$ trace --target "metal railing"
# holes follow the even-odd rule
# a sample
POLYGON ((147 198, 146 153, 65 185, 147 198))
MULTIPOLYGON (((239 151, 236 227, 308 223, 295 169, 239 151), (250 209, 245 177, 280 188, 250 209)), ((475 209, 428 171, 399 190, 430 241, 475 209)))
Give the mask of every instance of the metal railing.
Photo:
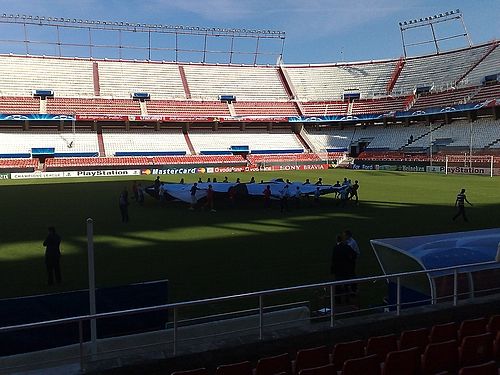
MULTIPOLYGON (((74 324, 78 326, 79 337, 78 344, 78 356, 67 356, 60 361, 79 360, 81 371, 85 370, 86 361, 94 358, 95 354, 93 349, 90 354, 86 354, 84 335, 84 323, 116 317, 163 311, 172 313, 173 321, 168 323, 172 338, 171 341, 135 346, 131 345, 124 348, 105 351, 96 354, 116 355, 124 351, 156 345, 171 346, 171 355, 177 355, 180 342, 192 340, 199 340, 200 337, 179 338, 179 327, 188 326, 191 319, 179 320, 179 311, 191 307, 212 305, 218 303, 254 300, 258 300, 258 308, 248 310, 257 316, 258 326, 245 327, 241 330, 203 336, 200 338, 212 338, 219 335, 223 335, 245 331, 257 331, 255 339, 263 340, 267 329, 282 323, 265 324, 266 311, 275 306, 266 306, 265 299, 271 296, 322 289, 329 298, 329 312, 316 318, 310 317, 298 321, 314 321, 314 319, 329 320, 328 326, 333 328, 337 319, 353 314, 367 314, 374 311, 382 311, 399 316, 403 307, 412 306, 415 302, 402 303, 402 286, 405 278, 420 276, 426 276, 430 281, 434 273, 453 275, 453 292, 449 295, 419 300, 419 304, 435 304, 443 300, 451 301, 453 306, 457 306, 461 297, 472 299, 476 297, 471 291, 459 293, 459 276, 496 268, 497 261, 485 262, 451 267, 366 277, 340 281, 327 282, 246 293, 191 301, 172 303, 148 307, 124 310, 112 312, 83 315, 73 317, 26 324, 0 327, 0 334, 44 327, 74 324), (368 307, 349 312, 337 313, 336 308, 335 297, 339 296, 335 291, 336 287, 348 284, 367 284, 369 287, 378 281, 389 281, 396 282, 396 303, 383 306, 368 307)), ((34 364, 30 366, 48 366, 53 360, 47 360, 34 364)), ((486 293, 500 293, 500 288, 481 290, 486 293)), ((102 339, 96 339, 95 343, 89 342, 90 348, 102 339)), ((217 314, 218 320, 226 314, 217 314)), ((5 367, 0 367, 0 372, 5 371, 5 367)), ((210 318, 210 314, 203 317, 210 318)), ((241 308, 235 312, 241 312, 241 308)), ((0 357, 0 360, 8 357, 0 357)))

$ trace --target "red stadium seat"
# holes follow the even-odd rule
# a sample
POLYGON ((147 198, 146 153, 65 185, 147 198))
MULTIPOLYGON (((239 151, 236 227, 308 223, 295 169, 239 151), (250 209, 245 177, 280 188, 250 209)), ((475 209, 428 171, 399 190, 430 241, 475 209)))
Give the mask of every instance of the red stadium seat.
POLYGON ((500 362, 500 331, 498 331, 495 337, 493 349, 493 355, 495 361, 500 362))
POLYGON ((449 323, 434 325, 431 330, 429 337, 429 342, 434 343, 443 342, 451 340, 456 340, 457 336, 457 328, 456 323, 452 322, 449 323))
POLYGON ((397 351, 397 336, 393 334, 388 335, 372 337, 368 339, 368 342, 366 348, 366 355, 376 354, 379 362, 383 362, 385 359, 387 354, 393 351, 397 351))
POLYGON ((354 359, 347 360, 344 364, 341 375, 380 375, 380 364, 377 355, 370 355, 362 358, 354 359))
POLYGON ((313 368, 305 369, 301 370, 298 375, 335 375, 336 373, 334 366, 332 364, 328 364, 328 365, 313 368))
POLYGON ((291 374, 291 361, 288 352, 277 356, 263 358, 258 361, 256 368, 255 375, 273 375, 278 373, 291 374))
POLYGON ((421 364, 422 374, 426 375, 429 374, 435 374, 441 371, 447 371, 452 372, 456 370, 458 366, 458 348, 456 339, 443 342, 433 343, 428 345, 422 357, 421 364))
POLYGON ((493 334, 494 335, 496 335, 497 332, 500 331, 500 315, 494 315, 490 317, 490 318, 487 325, 487 331, 493 334))
POLYGON ((382 375, 418 375, 420 368, 420 357, 418 347, 407 349, 388 353, 384 363, 383 368, 382 375))
POLYGON ((458 338, 459 342, 463 341, 464 337, 469 336, 478 335, 482 334, 486 332, 486 328, 487 322, 486 318, 477 318, 479 319, 464 320, 460 325, 458 333, 458 338))
POLYGON ((215 375, 253 375, 253 371, 251 363, 249 361, 245 361, 243 362, 219 366, 216 370, 215 375))
POLYGON ((461 367, 475 365, 486 362, 492 359, 493 334, 489 333, 484 334, 464 337, 461 345, 459 348, 459 362, 461 367))
POLYGON ((295 373, 298 374, 302 369, 318 367, 326 365, 330 363, 329 356, 329 352, 327 346, 318 347, 307 349, 298 350, 295 362, 295 373))
POLYGON ((364 342, 361 340, 352 341, 341 343, 337 343, 334 347, 332 351, 332 362, 334 365, 336 370, 341 370, 343 365, 345 361, 351 359, 360 358, 364 356, 364 342))
POLYGON ((348 359, 360 358, 365 356, 365 343, 361 340, 355 340, 357 341, 342 342, 337 344, 333 347, 332 354, 332 362, 335 367, 335 370, 339 371, 348 359))
POLYGON ((399 343, 399 350, 409 349, 410 348, 417 347, 419 351, 419 355, 423 353, 429 341, 429 332, 427 328, 404 331, 401 333, 399 343))
POLYGON ((498 375, 499 373, 497 366, 495 362, 496 361, 490 361, 485 363, 473 366, 469 366, 461 368, 458 374, 459 375, 498 375))
POLYGON ((177 371, 171 374, 172 375, 209 375, 209 373, 207 369, 203 368, 201 368, 197 369, 184 371, 177 371))

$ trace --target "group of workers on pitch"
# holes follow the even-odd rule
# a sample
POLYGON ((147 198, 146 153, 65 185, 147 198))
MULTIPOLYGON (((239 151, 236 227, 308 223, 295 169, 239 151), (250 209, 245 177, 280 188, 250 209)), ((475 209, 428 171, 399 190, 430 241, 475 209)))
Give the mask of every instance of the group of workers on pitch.
MULTIPOLYGON (((290 188, 292 182, 287 178, 284 182, 285 184, 279 193, 280 208, 281 212, 288 211, 290 199, 296 208, 299 208, 303 196, 309 199, 310 195, 314 195, 314 203, 318 206, 321 193, 320 188, 323 184, 322 178, 318 178, 317 182, 314 183, 316 190, 311 194, 306 194, 301 191, 300 186, 294 185, 294 188, 290 188)), ((332 186, 338 188, 334 195, 338 202, 343 208, 349 200, 355 200, 355 204, 359 205, 358 189, 359 191, 359 183, 357 180, 353 183, 345 177, 342 184, 338 181, 332 186)), ((209 177, 206 182, 208 184, 206 202, 203 204, 202 209, 209 208, 211 212, 216 212, 214 205, 215 195, 211 183, 218 183, 216 176, 212 179, 209 177)), ((198 183, 204 183, 200 176, 197 182, 193 183, 190 189, 191 201, 190 206, 190 210, 194 210, 197 204, 196 193, 199 188, 198 183)), ((272 195, 270 185, 266 185, 262 193, 264 201, 264 206, 268 209, 271 205, 271 199, 272 195)), ((235 206, 236 194, 236 189, 229 189, 228 196, 231 205, 235 206)), ((311 181, 307 178, 302 185, 310 185, 311 181)), ((257 183, 253 176, 247 183, 257 183)), ((242 183, 239 177, 235 180, 236 185, 242 183)), ((227 176, 221 182, 226 183, 230 183, 227 176)), ((181 178, 179 184, 185 184, 184 178, 181 178)), ((161 199, 161 184, 158 192, 161 199)), ((260 184, 265 185, 265 182, 261 179, 260 184)))

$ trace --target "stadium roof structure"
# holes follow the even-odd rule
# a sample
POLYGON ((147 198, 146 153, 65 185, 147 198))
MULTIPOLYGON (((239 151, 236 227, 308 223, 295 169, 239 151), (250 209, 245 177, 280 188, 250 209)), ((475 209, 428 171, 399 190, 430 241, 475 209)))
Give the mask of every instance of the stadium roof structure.
POLYGON ((235 59, 251 59, 255 66, 261 57, 276 61, 282 59, 284 50, 285 32, 279 30, 192 26, 184 25, 173 25, 85 19, 2 13, 0 17, 0 25, 9 26, 0 37, 2 44, 26 53, 27 55, 32 54, 33 48, 39 54, 67 56, 66 49, 71 54, 78 50, 77 56, 94 58, 100 56, 103 52, 107 55, 115 51, 121 60, 124 54, 128 54, 130 59, 183 61, 182 56, 191 56, 203 63, 209 62, 211 57, 215 57, 218 63, 220 59, 233 63, 235 59), (266 40, 271 46, 261 45, 266 40))
MULTIPOLYGON (((497 253, 497 249, 500 242, 500 228, 440 234, 420 236, 379 239, 369 240, 383 271, 387 274, 387 265, 384 258, 379 251, 379 246, 391 249, 407 256, 411 258, 415 261, 425 270, 472 264, 491 261, 494 261, 497 253)), ((447 271, 436 271, 432 276, 441 276, 447 274, 447 271)), ((479 270, 483 268, 497 268, 490 265, 474 267, 474 270, 479 270)), ((500 264, 496 267, 500 268, 500 264)))

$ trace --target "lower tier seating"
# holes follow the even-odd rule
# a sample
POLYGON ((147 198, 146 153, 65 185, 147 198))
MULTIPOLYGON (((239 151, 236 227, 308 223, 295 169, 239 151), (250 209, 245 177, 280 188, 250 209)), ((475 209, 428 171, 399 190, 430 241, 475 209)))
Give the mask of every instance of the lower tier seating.
POLYGON ((171 375, 321 375, 399 375, 456 374, 463 375, 500 374, 497 363, 500 363, 500 315, 494 315, 487 318, 465 320, 459 323, 452 322, 411 330, 404 331, 399 334, 392 334, 371 337, 366 340, 358 340, 314 347, 300 348, 292 353, 284 353, 261 358, 254 363, 248 360, 220 365, 213 372, 204 367, 191 370, 174 371, 171 375))

